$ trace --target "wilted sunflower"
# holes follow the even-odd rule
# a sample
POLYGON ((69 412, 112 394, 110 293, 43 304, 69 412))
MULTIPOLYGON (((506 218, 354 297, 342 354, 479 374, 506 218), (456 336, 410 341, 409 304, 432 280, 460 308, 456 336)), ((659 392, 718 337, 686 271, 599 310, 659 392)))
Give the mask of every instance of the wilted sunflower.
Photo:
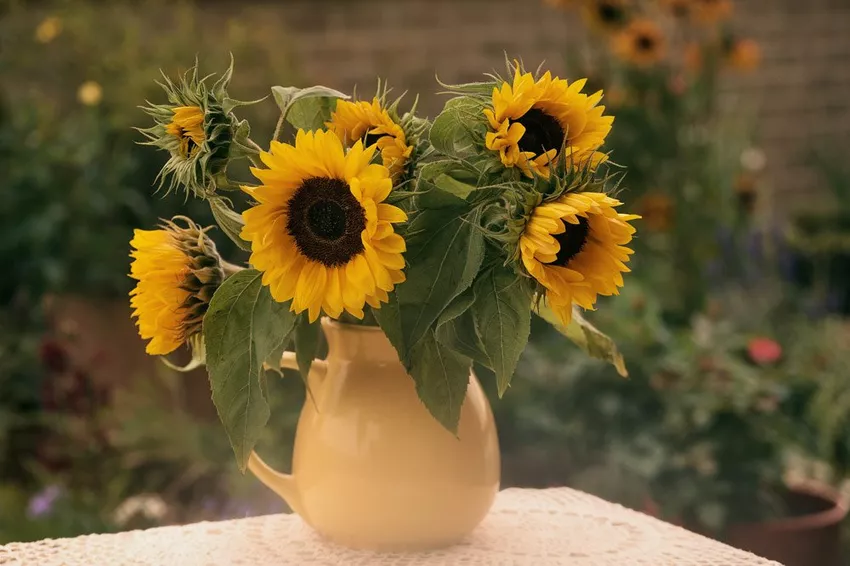
POLYGON ((394 177, 402 173, 413 151, 413 147, 408 144, 404 130, 397 120, 393 119, 387 109, 383 107, 377 96, 372 102, 339 100, 330 121, 326 124, 329 130, 337 134, 346 146, 350 146, 360 139, 366 147, 376 143, 384 166, 388 168, 394 177))
POLYGON ((586 309, 592 309, 599 295, 615 295, 623 284, 622 273, 630 271, 626 264, 633 251, 625 246, 630 242, 635 230, 628 222, 641 217, 634 215, 616 213, 615 209, 621 202, 602 193, 587 192, 583 193, 566 193, 556 200, 536 206, 519 240, 521 257, 526 270, 544 287, 547 303, 564 324, 569 324, 572 314, 572 305, 576 304, 586 309))
POLYGON ((635 19, 614 39, 614 49, 622 59, 638 66, 648 66, 656 63, 665 57, 666 41, 662 31, 656 23, 648 19, 635 19))
POLYGON ((563 147, 565 159, 577 167, 594 166, 606 159, 606 155, 598 151, 612 127, 614 116, 603 116, 604 106, 598 105, 603 95, 601 90, 591 95, 581 93, 587 79, 582 79, 572 82, 554 77, 548 71, 536 82, 531 73, 523 73, 517 64, 513 83, 504 82, 493 89, 491 106, 484 109, 490 128, 485 137, 486 148, 499 152, 500 161, 507 167, 518 167, 528 176, 538 175, 548 177, 550 163, 556 160, 563 147))
POLYGON ((176 217, 186 225, 181 226, 172 221, 165 221, 158 230, 135 230, 131 245, 135 249, 130 253, 133 259, 130 276, 138 281, 131 293, 131 305, 134 309, 132 316, 136 317, 141 337, 149 341, 145 351, 153 355, 166 355, 200 332, 203 318, 213 294, 224 279, 224 272, 215 245, 202 229, 186 217, 176 217))
POLYGON ((333 133, 324 131, 306 132, 298 130, 294 146, 273 141, 269 152, 261 152, 260 157, 268 169, 251 169, 263 185, 242 188, 259 203, 243 213, 245 224, 241 236, 251 242, 252 252, 250 262, 263 273, 263 284, 269 286, 273 298, 280 302, 292 300, 291 309, 297 313, 307 310, 311 321, 317 320, 321 309, 332 318, 338 318, 344 310, 361 319, 365 302, 376 308, 388 300, 388 292, 405 279, 403 253, 406 248, 404 239, 394 232, 393 224, 406 221, 406 215, 401 209, 383 202, 393 188, 389 171, 384 165, 370 164, 377 146, 364 147, 362 141, 357 141, 346 154, 340 139, 333 133))
POLYGON ((692 0, 692 9, 691 13, 694 20, 698 23, 705 25, 713 25, 725 20, 731 16, 733 10, 733 6, 731 0, 692 0))
POLYGON ((630 13, 631 3, 627 0, 590 0, 586 1, 582 9, 582 15, 592 28, 602 32, 612 32, 620 29, 627 24, 630 13))

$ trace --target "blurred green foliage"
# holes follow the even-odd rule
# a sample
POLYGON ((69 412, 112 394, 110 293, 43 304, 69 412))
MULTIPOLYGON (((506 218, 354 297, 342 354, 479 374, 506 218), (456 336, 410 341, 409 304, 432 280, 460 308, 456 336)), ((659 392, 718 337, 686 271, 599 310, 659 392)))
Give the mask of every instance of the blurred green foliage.
POLYGON ((508 483, 573 486, 718 536, 727 525, 784 515, 783 478, 792 456, 823 460, 841 477, 846 471, 850 400, 843 343, 850 335, 850 328, 843 322, 813 318, 812 299, 789 285, 789 257, 782 226, 775 225, 760 175, 765 164, 747 102, 720 88, 730 71, 724 38, 733 36, 729 23, 707 29, 662 14, 655 3, 636 2, 636 12, 652 18, 667 45, 666 55, 650 65, 632 65, 610 48, 618 31, 592 33, 581 50, 571 50, 567 58, 574 77, 589 76, 589 90, 604 89, 607 112, 617 117, 606 144, 614 161, 628 168, 620 197, 624 210, 641 214, 630 273, 621 296, 600 303, 598 311, 588 315, 595 325, 615 339, 625 358, 630 378, 622 380, 609 368, 585 360, 544 328, 537 328, 510 393, 493 405, 499 419, 508 483), (753 357, 764 344, 781 352, 777 360, 765 361, 753 357), (698 52, 698 66, 687 58, 698 52))
MULTIPOLYGON (((259 486, 232 470, 228 441, 214 416, 188 412, 186 395, 210 396, 205 379, 171 373, 136 376, 128 392, 95 384, 90 375, 98 360, 72 361, 73 343, 55 326, 50 305, 70 295, 123 301, 129 288, 129 241, 135 228, 152 229, 160 219, 187 213, 205 226, 213 219, 203 202, 185 201, 182 195, 154 194, 155 180, 164 160, 154 149, 137 145, 143 138, 133 128, 148 126, 146 115, 137 107, 146 100, 161 102, 160 69, 172 75, 190 67, 201 53, 204 72, 222 72, 234 57, 246 91, 233 94, 244 100, 263 98, 267 84, 292 83, 295 75, 289 52, 274 23, 263 20, 260 7, 208 6, 189 2, 160 0, 104 2, 72 0, 37 2, 6 0, 0 2, 0 158, 4 203, 0 210, 0 260, 5 272, 0 287, 0 475, 2 479, 0 541, 28 540, 208 518, 223 518, 276 510, 259 486), (134 496, 154 494, 168 510, 145 519, 122 519, 114 514, 134 496), (33 514, 38 503, 47 509, 33 514)), ((299 398, 287 381, 271 399, 278 411, 268 432, 278 452, 287 454, 299 398)), ((272 100, 246 108, 259 139, 268 139, 278 115, 272 100)), ((236 262, 242 257, 226 237, 212 233, 223 253, 236 262)))

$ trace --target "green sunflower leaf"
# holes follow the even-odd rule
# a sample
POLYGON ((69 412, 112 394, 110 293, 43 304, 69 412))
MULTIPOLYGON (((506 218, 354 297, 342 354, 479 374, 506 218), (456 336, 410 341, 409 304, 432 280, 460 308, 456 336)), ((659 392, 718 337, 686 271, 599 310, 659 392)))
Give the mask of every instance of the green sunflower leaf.
POLYGON ((333 89, 319 85, 304 88, 275 86, 271 89, 275 100, 285 120, 297 129, 303 129, 307 131, 324 128, 325 122, 330 119, 331 112, 335 107, 336 99, 350 99, 348 95, 333 89))
POLYGON ((438 342, 433 331, 429 330, 411 351, 412 362, 410 373, 414 380, 418 396, 428 410, 446 429, 456 434, 463 404, 468 386, 472 360, 451 350, 438 342))
POLYGON ((406 273, 407 279, 397 289, 401 323, 400 358, 409 369, 411 363, 410 352, 432 329, 435 323, 443 312, 455 298, 469 288, 480 269, 484 256, 484 236, 476 226, 477 216, 470 218, 452 213, 446 213, 445 209, 433 210, 426 209, 417 214, 409 226, 407 240, 408 250, 406 257, 409 266, 406 273))
POLYGON ((460 181, 448 174, 444 173, 434 179, 433 184, 443 191, 465 200, 476 188, 474 185, 460 181))
POLYGON ((599 330, 583 317, 579 308, 573 307, 572 320, 568 326, 564 326, 545 302, 540 301, 535 308, 536 314, 548 322, 559 332, 568 338, 590 356, 610 363, 622 377, 627 377, 628 373, 623 356, 619 351, 614 341, 608 336, 599 330))
POLYGON ((400 306, 397 290, 389 294, 389 301, 381 306, 379 309, 372 309, 373 315, 377 321, 379 326, 390 342, 399 354, 399 358, 403 361, 408 358, 402 328, 400 306))
POLYGON ((225 200, 220 197, 213 196, 208 199, 213 216, 216 222, 224 233, 229 238, 241 249, 247 251, 251 251, 251 247, 250 243, 240 237, 240 235, 244 222, 241 215, 232 210, 225 200))
POLYGON ((480 334, 477 328, 470 308, 475 303, 474 285, 455 299, 443 313, 437 322, 435 334, 437 339, 441 344, 462 355, 470 358, 477 363, 489 368, 491 364, 482 344, 480 334))
POLYGON ((457 157, 462 157, 476 154, 476 147, 483 144, 486 131, 486 119, 483 113, 484 106, 481 101, 466 97, 458 97, 448 101, 443 110, 434 120, 429 134, 431 143, 435 149, 446 155, 457 157))
POLYGON ((207 365, 212 392, 212 398, 228 436, 240 469, 244 472, 249 457, 269 417, 270 412, 265 392, 263 363, 270 359, 279 360, 297 320, 287 304, 275 302, 267 287, 262 285, 262 274, 255 270, 245 270, 228 277, 214 295, 204 318, 203 332, 207 350, 207 365))
POLYGON ((309 373, 313 361, 317 355, 321 339, 321 325, 318 320, 310 324, 306 317, 302 317, 301 321, 295 329, 295 339, 294 339, 296 359, 302 379, 306 385, 309 373))
POLYGON ((529 278, 521 277, 506 267, 498 266, 486 271, 477 278, 474 287, 476 301, 472 308, 472 312, 476 328, 480 334, 481 345, 489 360, 488 366, 495 372, 496 376, 499 396, 503 395, 509 386, 520 357, 528 341, 530 332, 531 307, 534 291, 534 287, 529 278))

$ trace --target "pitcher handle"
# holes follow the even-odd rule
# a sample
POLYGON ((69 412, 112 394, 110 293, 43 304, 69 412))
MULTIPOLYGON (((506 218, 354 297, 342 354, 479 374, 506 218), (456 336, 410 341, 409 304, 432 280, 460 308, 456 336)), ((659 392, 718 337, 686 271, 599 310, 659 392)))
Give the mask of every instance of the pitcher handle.
MULTIPOLYGON (((304 516, 300 495, 295 477, 291 474, 284 474, 271 467, 258 456, 253 450, 248 461, 248 469, 265 485, 285 500, 291 509, 300 516, 304 516)), ((296 355, 292 352, 284 352, 280 362, 280 368, 299 370, 296 355)), ((315 359, 312 363, 311 373, 316 375, 323 379, 327 370, 327 361, 315 359)))

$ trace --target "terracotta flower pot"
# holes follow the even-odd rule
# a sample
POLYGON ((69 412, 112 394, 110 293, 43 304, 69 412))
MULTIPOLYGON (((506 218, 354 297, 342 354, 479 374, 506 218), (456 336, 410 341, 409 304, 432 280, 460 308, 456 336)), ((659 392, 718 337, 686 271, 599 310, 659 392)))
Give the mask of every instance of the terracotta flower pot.
POLYGON ((840 526, 848 512, 847 504, 841 499, 838 493, 824 485, 813 482, 790 485, 786 497, 790 517, 746 524, 734 525, 727 530, 726 541, 732 545, 769 559, 778 561, 785 566, 840 566, 840 526))

